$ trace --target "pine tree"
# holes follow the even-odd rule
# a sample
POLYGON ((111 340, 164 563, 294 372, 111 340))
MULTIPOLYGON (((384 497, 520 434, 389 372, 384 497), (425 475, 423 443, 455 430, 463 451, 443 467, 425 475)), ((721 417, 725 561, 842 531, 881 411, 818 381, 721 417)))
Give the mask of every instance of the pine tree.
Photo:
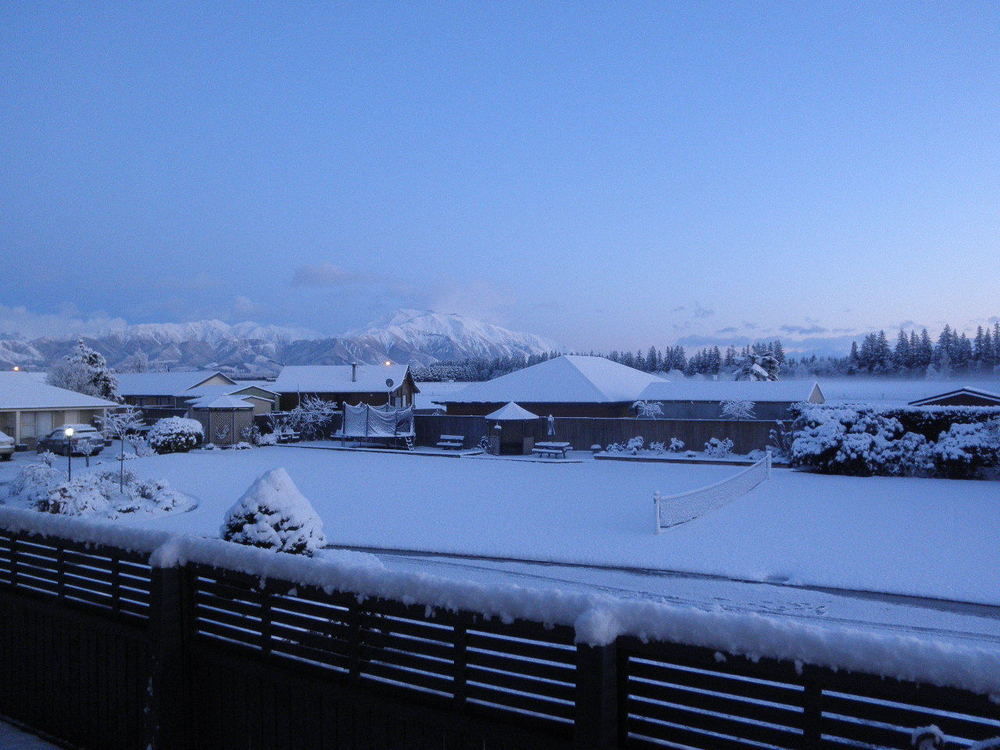
POLYGON ((106 360, 100 353, 89 347, 80 339, 72 353, 64 357, 64 361, 51 369, 46 380, 49 384, 111 401, 120 401, 117 380, 107 366, 106 360))
POLYGON ((899 333, 893 357, 895 368, 897 372, 902 372, 908 369, 910 365, 911 356, 910 351, 910 342, 905 332, 901 329, 899 333))

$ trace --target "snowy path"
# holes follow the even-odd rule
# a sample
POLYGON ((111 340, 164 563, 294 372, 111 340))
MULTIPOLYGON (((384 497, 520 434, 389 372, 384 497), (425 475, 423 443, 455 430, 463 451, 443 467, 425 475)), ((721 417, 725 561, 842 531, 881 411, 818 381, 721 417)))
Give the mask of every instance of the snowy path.
POLYGON ((0 749, 5 750, 57 750, 58 746, 45 741, 38 737, 20 730, 9 724, 0 721, 0 749))

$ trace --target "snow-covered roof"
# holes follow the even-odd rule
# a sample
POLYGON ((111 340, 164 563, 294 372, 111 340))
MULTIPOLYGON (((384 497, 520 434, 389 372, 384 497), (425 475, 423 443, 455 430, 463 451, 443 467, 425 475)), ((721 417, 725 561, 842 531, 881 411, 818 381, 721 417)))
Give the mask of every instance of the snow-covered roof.
POLYGON ((414 407, 419 410, 431 410, 437 408, 438 404, 446 400, 447 396, 467 387, 470 383, 466 381, 424 381, 416 383, 420 392, 414 397, 414 407))
POLYGON ((654 383, 645 388, 638 399, 646 401, 676 401, 719 402, 729 400, 744 400, 759 403, 777 402, 782 403, 793 403, 805 401, 816 403, 824 403, 825 399, 818 383, 807 381, 720 381, 672 380, 654 383))
POLYGON ((444 403, 504 403, 512 401, 523 403, 615 403, 635 401, 646 387, 653 383, 663 382, 661 378, 614 362, 603 357, 572 355, 564 355, 485 382, 471 384, 465 389, 441 399, 444 403))
POLYGON ((486 419, 496 421, 518 421, 538 419, 539 416, 525 409, 519 405, 513 402, 509 402, 505 406, 485 416, 486 419))
POLYGON ((176 395, 200 385, 215 376, 221 376, 233 384, 236 383, 220 372, 209 370, 198 371, 177 371, 153 373, 135 373, 115 374, 118 382, 118 392, 123 396, 147 396, 160 395, 169 396, 176 395))
POLYGON ((88 409, 114 407, 118 405, 113 402, 49 385, 34 377, 29 377, 26 373, 14 372, 0 373, 0 410, 57 409, 88 409))
POLYGON ((279 393, 374 393, 387 391, 386 379, 393 379, 392 391, 398 389, 404 382, 409 369, 407 365, 377 365, 357 364, 356 369, 356 379, 352 379, 352 365, 284 366, 275 382, 270 385, 270 389, 279 393))
POLYGON ((248 409, 253 408, 252 404, 240 397, 228 395, 222 395, 220 396, 206 396, 198 398, 191 402, 191 407, 199 409, 248 409))
POLYGON ((1000 394, 966 386, 959 388, 950 391, 908 402, 912 406, 918 406, 930 404, 937 401, 962 396, 968 396, 980 399, 995 404, 1000 405, 1000 394))
POLYGON ((180 392, 174 395, 185 398, 200 398, 208 396, 234 395, 247 396, 246 392, 253 388, 265 391, 272 396, 276 398, 278 393, 270 389, 254 384, 248 384, 245 382, 241 382, 234 386, 226 384, 222 385, 203 385, 180 392))

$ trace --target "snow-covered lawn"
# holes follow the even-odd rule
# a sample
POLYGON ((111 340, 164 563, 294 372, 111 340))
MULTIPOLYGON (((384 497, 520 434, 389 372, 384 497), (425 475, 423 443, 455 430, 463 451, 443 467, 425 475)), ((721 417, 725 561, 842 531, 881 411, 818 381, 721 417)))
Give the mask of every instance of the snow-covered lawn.
MULTIPOLYGON (((560 464, 466 458, 455 459, 273 447, 243 451, 204 451, 136 459, 128 467, 140 476, 165 480, 200 503, 193 511, 156 518, 122 518, 114 523, 138 524, 158 529, 217 536, 225 512, 262 472, 283 466, 323 518, 327 537, 333 544, 430 550, 483 555, 692 571, 757 581, 778 581, 1000 604, 1000 483, 919 479, 835 477, 775 469, 772 479, 726 507, 656 536, 652 492, 677 493, 719 481, 737 471, 735 467, 594 461, 560 464)), ((19 455, 15 465, 0 465, 0 482, 10 480, 19 464, 33 457, 19 455)))

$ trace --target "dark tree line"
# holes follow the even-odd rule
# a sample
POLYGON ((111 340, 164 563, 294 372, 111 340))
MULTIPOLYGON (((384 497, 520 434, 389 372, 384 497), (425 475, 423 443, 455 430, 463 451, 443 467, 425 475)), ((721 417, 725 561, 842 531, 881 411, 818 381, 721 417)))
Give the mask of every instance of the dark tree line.
MULTIPOLYGON (((904 377, 946 377, 962 374, 992 374, 1000 368, 1000 321, 991 328, 979 326, 973 338, 946 325, 934 340, 925 328, 921 332, 900 330, 893 343, 883 330, 871 333, 852 343, 850 351, 845 357, 786 357, 782 341, 775 339, 741 347, 727 346, 724 351, 717 346, 703 348, 688 354, 683 346, 650 347, 647 351, 587 352, 637 369, 653 373, 683 372, 687 376, 699 375, 712 376, 735 373, 752 357, 771 356, 778 362, 780 377, 794 377, 850 375, 870 375, 904 377)), ((424 381, 470 381, 487 380, 559 356, 559 351, 525 357, 508 356, 436 363, 430 366, 414 368, 414 378, 424 381)))

